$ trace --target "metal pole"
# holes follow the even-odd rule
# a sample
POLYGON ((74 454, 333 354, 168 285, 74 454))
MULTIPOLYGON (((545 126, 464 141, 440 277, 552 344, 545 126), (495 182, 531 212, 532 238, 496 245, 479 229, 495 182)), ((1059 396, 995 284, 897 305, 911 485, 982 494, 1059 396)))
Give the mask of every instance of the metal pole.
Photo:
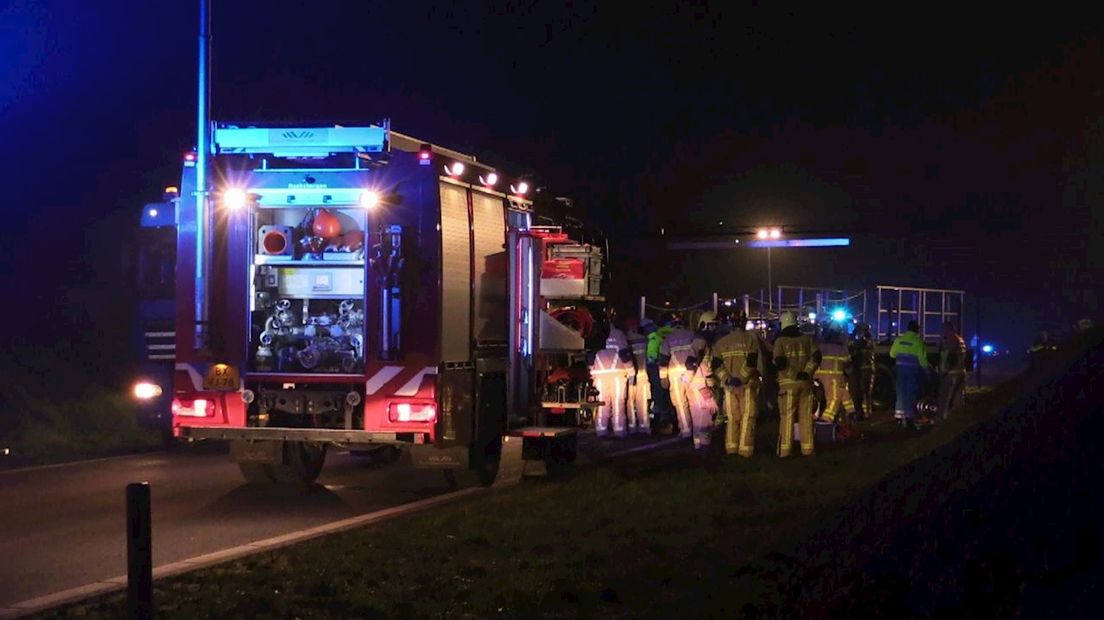
POLYGON ((642 295, 640 298, 638 310, 639 314, 639 322, 643 323, 646 313, 646 297, 642 295))
POLYGON ((196 175, 196 222, 197 226, 195 238, 196 284, 195 303, 196 349, 204 349, 207 343, 208 299, 207 290, 210 274, 209 237, 212 233, 213 218, 207 203, 208 189, 207 176, 210 150, 209 139, 210 128, 208 107, 210 99, 209 76, 209 62, 210 26, 209 0, 199 0, 199 21, 197 87, 197 106, 196 129, 197 134, 196 175))
POLYGON ((771 247, 767 246, 767 265, 768 285, 767 289, 768 297, 768 311, 773 311, 773 290, 772 281, 771 258, 771 247))
POLYGON ((719 306, 718 293, 714 292, 712 295, 712 309, 716 317, 719 310, 719 306))
POLYGON ((976 312, 976 337, 977 339, 975 349, 975 378, 977 387, 981 388, 982 384, 981 362, 983 356, 982 347, 981 324, 980 299, 976 303, 975 314, 976 312))
POLYGON ((126 490, 127 522, 127 558, 128 566, 127 589, 128 619, 133 620, 148 620, 153 616, 152 597, 152 559, 150 489, 148 482, 127 484, 126 490))

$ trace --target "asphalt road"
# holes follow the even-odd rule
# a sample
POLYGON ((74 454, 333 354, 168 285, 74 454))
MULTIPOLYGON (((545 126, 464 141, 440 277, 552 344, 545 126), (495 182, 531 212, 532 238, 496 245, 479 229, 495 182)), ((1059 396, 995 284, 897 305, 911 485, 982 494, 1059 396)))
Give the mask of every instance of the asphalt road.
POLYGON ((0 471, 0 608, 17 602, 126 574, 125 488, 128 483, 145 481, 151 485, 154 566, 161 565, 453 491, 440 471, 414 470, 405 456, 397 463, 377 469, 348 454, 331 453, 317 485, 307 491, 245 485, 237 468, 224 453, 191 451, 155 453, 27 470, 0 471))

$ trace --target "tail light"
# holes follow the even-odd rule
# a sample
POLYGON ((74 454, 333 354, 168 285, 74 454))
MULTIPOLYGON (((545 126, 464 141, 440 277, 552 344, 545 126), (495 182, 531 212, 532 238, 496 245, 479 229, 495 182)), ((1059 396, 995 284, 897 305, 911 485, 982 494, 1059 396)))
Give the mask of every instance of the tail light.
POLYGON ((178 399, 174 399, 172 403, 172 413, 174 416, 191 417, 211 417, 214 413, 213 403, 205 399, 184 400, 178 399))
POLYGON ((388 408, 388 417, 391 422, 433 422, 436 418, 436 404, 431 402, 391 402, 388 408))

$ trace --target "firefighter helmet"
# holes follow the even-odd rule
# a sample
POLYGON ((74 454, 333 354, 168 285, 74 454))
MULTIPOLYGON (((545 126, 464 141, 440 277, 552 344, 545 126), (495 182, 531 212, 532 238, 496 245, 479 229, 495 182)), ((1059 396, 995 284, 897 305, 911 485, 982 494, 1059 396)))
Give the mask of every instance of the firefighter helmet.
POLYGON ((784 329, 791 326, 795 326, 797 324, 797 320, 796 313, 791 310, 787 310, 782 312, 780 318, 780 324, 782 329, 784 329))
POLYGON ((702 312, 698 318, 698 322, 697 326, 699 330, 706 329, 711 325, 715 326, 717 322, 717 316, 715 312, 709 310, 702 312))

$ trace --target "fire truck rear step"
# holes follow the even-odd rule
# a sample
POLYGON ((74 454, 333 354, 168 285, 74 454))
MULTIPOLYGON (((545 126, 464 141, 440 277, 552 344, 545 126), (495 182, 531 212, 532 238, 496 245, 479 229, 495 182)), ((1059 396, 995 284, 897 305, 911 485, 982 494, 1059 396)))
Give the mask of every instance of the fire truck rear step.
POLYGON ((427 433, 397 432, 388 433, 334 429, 247 428, 227 428, 181 427, 181 437, 195 439, 241 440, 292 441, 308 441, 350 444, 429 444, 429 437, 427 433))

